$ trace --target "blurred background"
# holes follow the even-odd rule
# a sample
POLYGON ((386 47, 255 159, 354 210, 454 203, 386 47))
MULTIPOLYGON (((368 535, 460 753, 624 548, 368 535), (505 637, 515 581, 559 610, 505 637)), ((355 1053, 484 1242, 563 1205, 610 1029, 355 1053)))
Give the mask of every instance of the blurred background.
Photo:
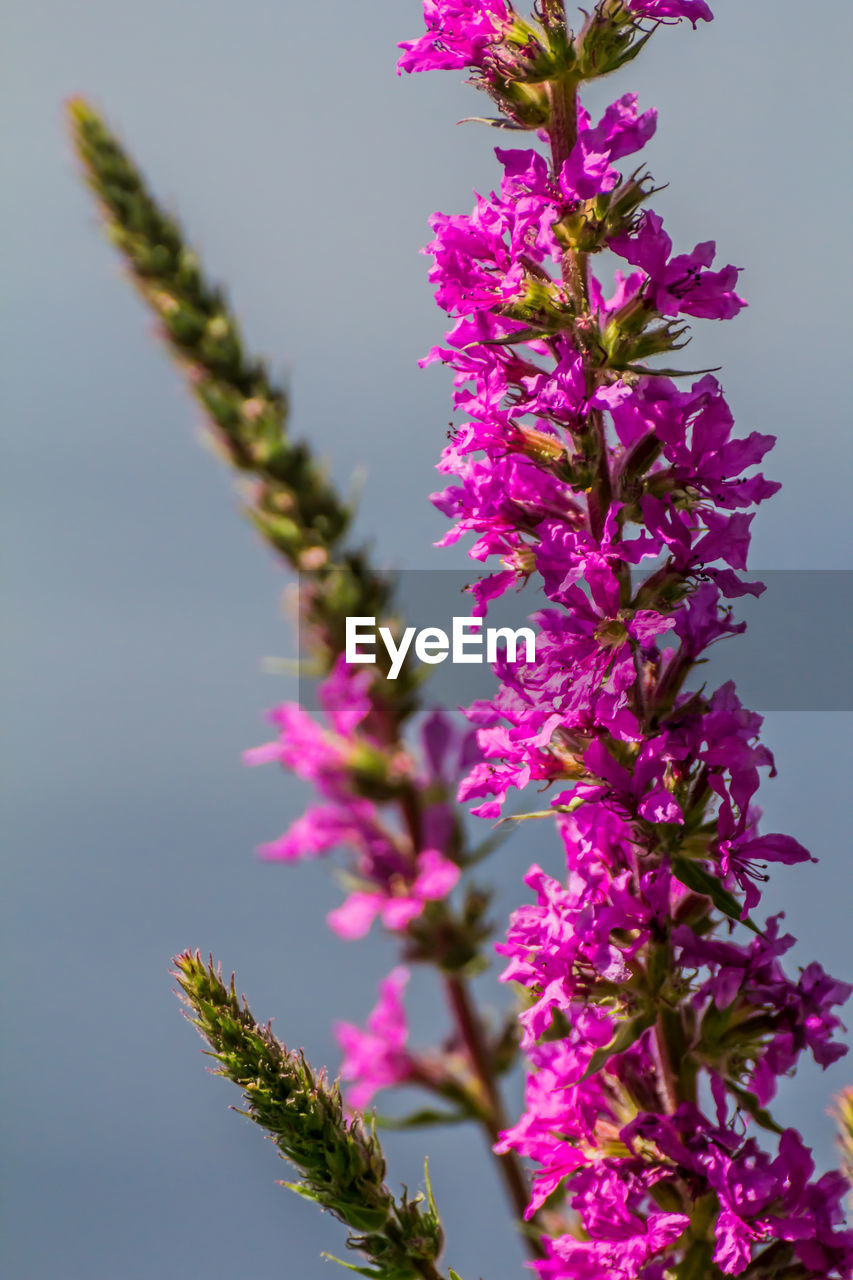
MULTIPOLYGON (((5 260, 2 369, 5 649, 3 774, 7 797, 2 934, 3 1274, 14 1280, 168 1280, 330 1275, 319 1251, 343 1248, 335 1225, 274 1184, 288 1173, 258 1132, 227 1110, 237 1091, 205 1074, 200 1041, 180 1017, 168 974, 170 956, 187 945, 213 951, 281 1037, 337 1069, 330 1019, 364 1020, 394 949, 377 937, 352 949, 325 930, 322 916, 341 896, 321 865, 289 869, 259 864, 253 846, 280 833, 304 803, 302 789, 272 769, 245 771, 239 752, 266 738, 262 709, 294 693, 288 680, 262 673, 261 658, 293 652, 279 604, 285 578, 237 514, 228 474, 199 446, 198 417, 101 235, 65 139, 62 100, 82 92, 107 114, 232 297, 250 340, 292 384, 294 433, 309 437, 343 485, 364 468, 360 530, 407 568, 465 564, 462 553, 433 550, 445 523, 426 501, 449 418, 449 375, 415 362, 443 332, 419 254, 432 210, 461 211, 497 180, 493 133, 454 122, 483 108, 455 72, 398 80, 394 44, 422 30, 416 0, 314 6, 286 0, 31 0, 5 5, 0 198, 5 260)), ((661 114, 648 157, 657 179, 672 183, 656 200, 679 249, 716 236, 722 261, 743 265, 749 309, 731 325, 697 324, 691 365, 719 365, 740 427, 779 433, 767 471, 785 487, 756 520, 752 564, 769 569, 848 569, 850 456, 850 257, 839 227, 851 203, 849 55, 853 16, 847 0, 717 0, 713 26, 662 31, 637 63, 587 96, 593 110, 631 87, 661 114)), ((820 857, 820 865, 779 869, 765 901, 801 939, 796 956, 849 979, 849 713, 772 712, 765 728, 780 774, 762 787, 767 829, 791 831, 820 857)), ((392 1183, 419 1184, 426 1149, 449 1234, 448 1260, 468 1280, 518 1276, 521 1252, 499 1209, 497 1182, 477 1134, 461 1129, 388 1137, 392 1183)), ((853 1076, 853 1062, 822 1073, 809 1062, 783 1090, 778 1111, 814 1144, 821 1167, 834 1161, 829 1096, 853 1076)), ((552 841, 530 825, 500 853, 499 920, 519 899, 519 878, 533 858, 554 860, 552 841)), ((416 975, 409 1000, 416 1044, 440 1033, 444 1017, 426 975, 416 975)))

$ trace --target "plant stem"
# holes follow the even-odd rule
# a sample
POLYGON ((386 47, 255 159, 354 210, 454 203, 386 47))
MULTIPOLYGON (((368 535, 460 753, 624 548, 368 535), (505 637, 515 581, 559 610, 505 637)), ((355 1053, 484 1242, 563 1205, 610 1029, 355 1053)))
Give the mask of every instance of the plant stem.
POLYGON ((653 1041, 658 1068, 660 1092, 664 1107, 664 1111, 668 1114, 672 1114, 677 1110, 679 1103, 678 1093, 665 1029, 660 1015, 653 1031, 653 1041))
MULTIPOLYGON (((548 132, 551 151, 554 180, 558 181, 562 165, 568 158, 577 140, 577 82, 569 76, 553 81, 550 86, 551 104, 551 120, 548 132)), ((562 265, 563 279, 579 312, 585 310, 587 303, 586 255, 568 250, 563 254, 562 265)))
MULTIPOLYGON (((552 82, 550 88, 552 113, 548 132, 551 151, 554 179, 558 182, 560 172, 577 141, 577 82, 569 77, 552 82)), ((597 539, 601 538, 607 513, 612 500, 612 488, 603 417, 599 410, 591 410, 588 416, 596 460, 596 481, 588 493, 588 515, 590 530, 597 539)), ((660 1017, 653 1031, 653 1041, 658 1070, 660 1092, 665 1111, 670 1114, 677 1110, 679 1100, 676 1080, 664 1026, 660 1017)), ((589 295, 586 254, 567 248, 562 255, 562 277, 574 303, 579 320, 589 309, 589 295)), ((591 395, 595 387, 595 372, 586 356, 585 363, 587 394, 591 395)))
MULTIPOLYGON (((479 1085, 485 1105, 481 1123, 493 1148, 501 1131, 507 1128, 509 1123, 494 1073, 484 1031, 466 980, 458 974, 444 973, 443 978, 449 1004, 460 1037, 466 1049, 472 1071, 479 1085)), ((518 1157, 513 1151, 499 1155, 494 1153, 511 1206, 519 1222, 523 1222, 529 1199, 529 1187, 518 1157)), ((414 851, 420 849, 421 819, 419 799, 415 792, 409 792, 401 800, 401 811, 414 851)), ((537 1238, 525 1233, 525 1243, 533 1259, 542 1259, 546 1252, 537 1238)))
MULTIPOLYGON (((551 117, 548 131, 554 180, 558 182, 561 169, 576 144, 578 135, 577 116, 577 82, 568 75, 550 83, 551 117)), ((597 461, 597 484, 587 497, 590 528, 595 537, 600 539, 612 497, 612 491, 602 413, 598 410, 591 410, 588 415, 591 432, 590 446, 597 461)), ((589 298, 587 254, 567 248, 562 256, 562 277, 574 305, 576 316, 582 325, 589 310, 589 298)), ((587 395, 592 395, 595 388, 595 371, 586 360, 587 395)))
MULTIPOLYGON (((445 975, 445 989, 461 1037, 467 1050, 471 1065, 487 1103, 487 1117, 483 1120, 492 1148, 497 1141, 500 1132, 508 1126, 508 1121, 492 1067, 483 1028, 472 999, 468 983, 460 975, 445 975)), ((523 1222, 529 1199, 529 1187, 518 1157, 514 1152, 507 1152, 496 1157, 508 1197, 519 1221, 523 1222)), ((533 1259, 543 1259, 547 1254, 538 1238, 525 1234, 525 1243, 533 1259)))

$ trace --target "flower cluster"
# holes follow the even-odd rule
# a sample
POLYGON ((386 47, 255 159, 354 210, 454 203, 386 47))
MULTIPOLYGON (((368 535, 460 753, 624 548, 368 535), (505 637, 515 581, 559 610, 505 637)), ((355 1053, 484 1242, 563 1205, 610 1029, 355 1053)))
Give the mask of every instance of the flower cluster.
POLYGON ((350 1023, 340 1022, 335 1025, 335 1034, 344 1052, 341 1073, 343 1080, 355 1081, 348 1095, 352 1107, 364 1109, 378 1089, 412 1080, 416 1070, 414 1060, 407 1051, 408 1025, 401 996, 409 978, 408 969, 399 965, 381 983, 378 1003, 368 1018, 365 1031, 350 1023))
MULTIPOLYGON (((364 1108, 381 1087, 418 1085, 444 1104, 395 1122, 404 1126, 475 1120, 487 1134, 534 1265, 543 1280, 691 1280, 728 1274, 750 1280, 828 1280, 852 1275, 853 1243, 840 1208, 853 1168, 853 1092, 838 1104, 846 1173, 817 1176, 804 1142, 766 1109, 805 1051, 825 1068, 842 1054, 837 1011, 852 990, 811 963, 793 979, 781 963, 793 942, 776 917, 755 923, 768 864, 810 860, 797 840, 759 829, 759 771, 775 769, 756 714, 742 706, 731 682, 712 692, 694 678, 708 647, 743 630, 733 601, 763 588, 744 579, 754 509, 779 487, 756 470, 774 438, 756 431, 740 438, 717 379, 657 364, 687 343, 689 319, 732 319, 743 307, 736 266, 716 264, 712 240, 679 253, 652 208, 653 177, 635 158, 654 135, 657 114, 626 92, 595 122, 578 100, 579 86, 626 66, 661 25, 712 20, 706 0, 596 0, 576 32, 567 25, 564 0, 537 0, 529 18, 506 0, 424 0, 425 35, 401 45, 400 72, 464 68, 499 111, 486 123, 548 141, 548 158, 532 147, 497 148, 502 180, 467 216, 434 214, 431 279, 452 327, 428 357, 453 369, 458 422, 438 468, 452 482, 432 499, 453 522, 444 543, 473 534, 472 558, 490 569, 472 588, 481 617, 494 599, 533 580, 543 593, 534 663, 496 662, 497 692, 470 707, 464 733, 438 710, 422 718, 417 747, 405 730, 419 704, 415 671, 350 669, 344 660, 348 620, 377 614, 397 629, 392 580, 346 542, 352 514, 306 448, 288 437, 288 397, 244 346, 236 319, 114 135, 85 102, 69 108, 78 151, 113 238, 205 412, 223 454, 249 485, 247 512, 264 539, 303 577, 300 612, 314 668, 323 673, 318 719, 295 703, 274 709, 275 740, 246 754, 249 763, 277 762, 311 784, 318 800, 263 855, 287 863, 348 848, 347 899, 328 918, 340 937, 361 938, 377 920, 401 941, 404 960, 434 964, 443 982, 454 1026, 438 1050, 412 1050, 403 1000, 409 969, 394 967, 364 1028, 337 1023, 350 1102, 364 1108), (522 1009, 497 1028, 479 1015, 468 978, 481 967, 488 894, 456 883, 499 842, 493 834, 472 850, 451 792, 487 820, 500 816, 507 792, 551 791, 550 812, 565 854, 565 876, 530 867, 524 880, 533 897, 514 912, 499 950, 522 1009), (511 1123, 497 1083, 521 1048, 529 1064, 523 1113, 511 1123), (590 268, 602 250, 622 261, 608 289, 590 268), (773 1153, 758 1145, 757 1130, 773 1135, 773 1153), (521 1161, 536 1166, 530 1188, 521 1161)), ((302 1177, 297 1189, 346 1223, 375 1280, 442 1280, 436 1264, 444 1236, 431 1195, 392 1197, 372 1125, 346 1115, 339 1090, 261 1027, 214 966, 189 951, 176 958, 176 979, 221 1071, 243 1089, 249 1118, 268 1131, 302 1177)))
POLYGON ((421 766, 391 738, 375 693, 376 679, 369 670, 350 667, 340 656, 329 676, 318 686, 323 724, 297 703, 281 704, 268 714, 278 731, 277 739, 245 753, 247 764, 277 763, 310 783, 320 797, 280 838, 262 845, 259 851, 268 859, 289 862, 320 856, 342 846, 352 851, 353 861, 347 877, 352 887, 344 903, 329 914, 328 925, 343 939, 363 938, 377 917, 391 931, 404 932, 430 902, 444 901, 459 880, 459 827, 447 794, 448 786, 477 753, 472 733, 460 734, 446 715, 436 708, 421 724, 421 766), (405 820, 416 811, 417 822, 405 820))
POLYGON ((737 267, 716 267, 713 241, 676 253, 660 217, 646 206, 655 189, 642 166, 624 174, 616 162, 639 151, 654 133, 656 116, 626 93, 595 123, 577 100, 578 85, 627 61, 657 22, 712 18, 702 0, 601 0, 576 36, 566 26, 561 6, 543 1, 529 22, 503 3, 426 3, 427 36, 403 46, 402 70, 469 67, 512 126, 535 129, 550 142, 550 160, 534 149, 496 150, 504 174, 498 190, 479 196, 470 216, 434 214, 431 281, 452 328, 426 359, 451 366, 460 418, 438 468, 453 481, 432 500, 454 522, 445 543, 473 533, 472 558, 498 565, 475 586, 478 607, 535 577, 549 602, 539 613, 536 663, 497 666, 497 694, 468 708, 482 754, 458 789, 477 815, 496 818, 510 789, 552 788, 552 805, 568 862, 565 882, 532 867, 525 878, 536 899, 515 911, 500 951, 508 961, 502 978, 523 992, 522 1045, 530 1061, 525 1112, 497 1144, 538 1164, 528 1215, 571 1209, 578 1224, 547 1235, 538 1271, 550 1280, 707 1275, 845 1276, 853 1265, 853 1235, 842 1226, 843 1178, 818 1178, 800 1136, 777 1125, 764 1107, 805 1049, 824 1067, 841 1055, 835 1009, 853 990, 811 964, 793 981, 780 964, 793 939, 754 921, 768 864, 807 861, 808 851, 787 835, 760 832, 756 798, 761 770, 774 771, 772 755, 760 740, 761 718, 742 705, 731 682, 711 693, 690 678, 709 645, 740 631, 731 602, 763 588, 744 579, 753 509, 779 487, 754 469, 775 440, 758 432, 739 438, 721 387, 711 375, 682 386, 676 372, 647 363, 685 345, 688 317, 724 320, 741 311, 737 267), (624 262, 609 292, 592 273, 590 258, 603 249, 624 262), (746 1129, 755 1124, 779 1135, 777 1155, 766 1155, 746 1129), (754 934, 746 943, 732 936, 737 922, 754 934))

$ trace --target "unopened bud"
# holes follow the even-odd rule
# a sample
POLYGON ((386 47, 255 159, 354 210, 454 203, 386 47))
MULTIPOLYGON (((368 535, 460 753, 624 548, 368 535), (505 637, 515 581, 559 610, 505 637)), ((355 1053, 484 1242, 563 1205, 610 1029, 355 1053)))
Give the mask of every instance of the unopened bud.
POLYGON ((323 567, 328 561, 328 552, 323 546, 314 546, 304 549, 299 555, 298 560, 299 568, 304 571, 315 571, 323 567))

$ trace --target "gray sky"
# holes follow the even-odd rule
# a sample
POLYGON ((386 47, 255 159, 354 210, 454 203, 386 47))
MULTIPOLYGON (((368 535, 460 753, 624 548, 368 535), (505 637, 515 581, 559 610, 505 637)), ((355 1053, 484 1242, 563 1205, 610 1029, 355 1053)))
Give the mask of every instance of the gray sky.
MULTIPOLYGON (((449 377, 415 361, 443 332, 418 252, 431 210, 461 211, 497 178, 491 133, 453 123, 481 106, 453 73, 397 80, 394 43, 420 31, 419 5, 399 0, 322 7, 267 0, 30 1, 6 4, 0 199, 6 257, 3 307, 4 571, 7 602, 4 775, 10 798, 5 866, 3 1092, 5 1273, 17 1280, 163 1280, 330 1274, 319 1251, 340 1252, 340 1232, 273 1182, 288 1174, 256 1132, 227 1110, 235 1091, 205 1076, 199 1041, 179 1017, 166 971, 171 954, 189 944, 214 951, 282 1037, 335 1067, 330 1018, 363 1019, 394 951, 376 939, 354 951, 324 930, 321 917, 340 897, 318 866, 284 870, 258 864, 253 845, 280 832, 302 803, 300 789, 271 770, 244 771, 239 751, 265 738, 261 711, 293 689, 259 670, 259 658, 291 648, 277 608, 283 577, 235 513, 228 477, 198 446, 197 416, 99 233, 64 139, 61 100, 81 91, 107 112, 234 299, 252 343, 292 378, 295 429, 328 455, 341 482, 366 467, 360 527, 409 567, 461 563, 430 548, 445 526, 426 501, 449 415, 449 377)), ((767 568, 849 568, 849 255, 840 228, 851 201, 848 52, 853 34, 849 3, 718 0, 712 27, 663 32, 635 66, 590 96, 593 107, 632 87, 661 113, 648 156, 657 178, 672 183, 657 201, 680 248, 716 235, 722 260, 744 265, 749 310, 729 325, 698 324, 691 360, 718 365, 741 428, 779 432, 768 472, 786 486, 756 521, 752 563, 767 568)), ((767 829, 789 830, 821 857, 820 866, 780 869, 766 901, 803 940, 798 955, 849 979, 849 714, 772 713, 765 728, 781 774, 762 791, 767 829)), ((498 1189, 476 1134, 459 1131, 389 1138, 393 1182, 418 1183, 426 1149, 451 1237, 447 1258, 467 1280, 519 1275, 517 1243, 493 1223, 498 1189)), ((844 1062, 825 1074, 809 1069, 784 1089, 779 1112, 815 1143, 823 1164, 833 1158, 827 1100, 853 1073, 844 1062)), ((519 900, 519 878, 533 857, 554 859, 543 834, 527 835, 500 855, 502 913, 519 900)), ((442 1013, 426 976, 417 977, 411 1000, 416 1043, 438 1033, 442 1013)))

